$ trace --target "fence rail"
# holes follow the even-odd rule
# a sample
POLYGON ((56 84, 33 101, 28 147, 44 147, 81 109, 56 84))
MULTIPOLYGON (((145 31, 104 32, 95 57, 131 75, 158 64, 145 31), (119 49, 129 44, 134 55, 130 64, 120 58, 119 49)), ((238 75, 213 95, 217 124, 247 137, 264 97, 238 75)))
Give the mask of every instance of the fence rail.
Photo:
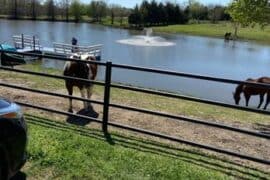
POLYGON ((110 62, 92 62, 61 57, 57 57, 49 55, 45 55, 26 53, 13 52, 0 50, 0 53, 9 53, 45 58, 62 61, 74 61, 86 63, 92 63, 106 67, 104 82, 83 79, 57 75, 28 71, 27 70, 15 69, 0 66, 1 70, 40 76, 41 77, 45 77, 66 80, 77 80, 82 82, 86 82, 104 86, 104 100, 103 101, 90 100, 78 97, 61 94, 25 87, 4 83, 0 83, 0 86, 22 90, 36 93, 65 98, 70 98, 81 101, 85 101, 96 104, 103 105, 103 115, 102 119, 97 119, 81 115, 74 114, 31 104, 22 102, 16 102, 20 105, 45 111, 61 114, 61 115, 72 116, 89 120, 102 124, 102 128, 105 133, 108 133, 108 126, 110 126, 141 133, 177 142, 197 147, 216 152, 221 153, 248 160, 270 165, 270 160, 258 158, 219 148, 184 140, 177 137, 170 136, 142 129, 114 123, 109 121, 109 113, 110 108, 118 108, 133 111, 169 118, 172 120, 189 122, 236 132, 270 140, 270 135, 251 130, 238 128, 222 124, 181 116, 144 109, 116 104, 110 102, 111 88, 115 88, 139 92, 162 96, 187 100, 224 107, 269 115, 270 111, 265 111, 218 102, 175 94, 128 86, 115 84, 111 83, 112 77, 112 72, 114 68, 119 68, 137 71, 141 71, 181 77, 211 81, 223 83, 238 84, 242 83, 258 87, 270 88, 270 84, 254 83, 213 77, 168 71, 157 69, 138 67, 118 64, 114 64, 110 62))

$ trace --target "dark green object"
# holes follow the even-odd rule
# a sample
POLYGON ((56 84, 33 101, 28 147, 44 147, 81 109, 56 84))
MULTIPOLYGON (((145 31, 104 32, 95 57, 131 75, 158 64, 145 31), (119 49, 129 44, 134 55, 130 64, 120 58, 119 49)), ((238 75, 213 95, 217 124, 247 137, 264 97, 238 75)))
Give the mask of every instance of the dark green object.
POLYGON ((24 57, 20 55, 16 55, 7 53, 1 53, 1 65, 6 66, 14 66, 24 64, 26 64, 25 58, 24 57))
POLYGON ((13 47, 9 45, 4 44, 0 44, 0 49, 7 51, 10 51, 11 53, 2 52, 1 53, 1 57, 0 55, 1 61, 1 65, 6 66, 13 66, 11 67, 18 65, 26 64, 26 61, 31 61, 39 59, 38 57, 32 57, 15 54, 12 54, 12 53, 17 51, 16 48, 13 47))

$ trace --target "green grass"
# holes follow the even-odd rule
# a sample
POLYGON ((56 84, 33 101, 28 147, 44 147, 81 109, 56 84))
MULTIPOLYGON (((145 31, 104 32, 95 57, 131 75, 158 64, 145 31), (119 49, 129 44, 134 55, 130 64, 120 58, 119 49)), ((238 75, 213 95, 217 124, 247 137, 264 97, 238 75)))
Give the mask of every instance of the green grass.
MULTIPOLYGON (((232 27, 231 23, 221 22, 217 24, 205 23, 197 24, 177 25, 173 25, 161 27, 154 27, 154 31, 156 32, 169 33, 180 33, 194 35, 204 36, 215 37, 224 38, 224 34, 227 32, 234 32, 234 28, 232 27)), ((259 27, 257 26, 253 28, 249 27, 244 28, 240 28, 238 34, 240 39, 245 40, 252 40, 264 43, 270 43, 270 26, 265 27, 263 30, 259 27)))
POLYGON ((269 177, 269 173, 239 165, 226 160, 204 154, 194 150, 188 150, 181 148, 176 148, 152 141, 140 139, 130 136, 126 136, 113 132, 110 137, 105 138, 101 131, 71 125, 29 115, 25 115, 29 126, 28 161, 22 171, 27 174, 27 179, 125 179, 219 179, 247 178, 249 179, 264 178, 269 177))

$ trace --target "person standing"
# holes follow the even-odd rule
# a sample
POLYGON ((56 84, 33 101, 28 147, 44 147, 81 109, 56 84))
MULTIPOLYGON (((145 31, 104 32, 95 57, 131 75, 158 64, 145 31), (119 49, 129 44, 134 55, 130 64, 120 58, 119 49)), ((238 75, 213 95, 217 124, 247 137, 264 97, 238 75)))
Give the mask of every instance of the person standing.
POLYGON ((72 53, 78 52, 78 48, 77 45, 78 41, 74 36, 72 39, 72 53))

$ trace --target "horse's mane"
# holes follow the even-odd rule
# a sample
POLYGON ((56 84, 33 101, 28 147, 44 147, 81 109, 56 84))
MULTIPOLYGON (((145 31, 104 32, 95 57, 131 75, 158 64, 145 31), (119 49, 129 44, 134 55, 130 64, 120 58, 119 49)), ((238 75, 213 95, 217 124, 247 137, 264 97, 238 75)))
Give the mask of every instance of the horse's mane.
POLYGON ((236 87, 235 94, 239 95, 240 93, 241 95, 241 93, 243 89, 244 84, 240 84, 236 87))
MULTIPOLYGON (((243 90, 243 88, 245 84, 243 83, 239 84, 236 88, 235 93, 236 95, 240 95, 243 90)), ((256 80, 251 78, 246 79, 247 82, 256 82, 256 80)))

